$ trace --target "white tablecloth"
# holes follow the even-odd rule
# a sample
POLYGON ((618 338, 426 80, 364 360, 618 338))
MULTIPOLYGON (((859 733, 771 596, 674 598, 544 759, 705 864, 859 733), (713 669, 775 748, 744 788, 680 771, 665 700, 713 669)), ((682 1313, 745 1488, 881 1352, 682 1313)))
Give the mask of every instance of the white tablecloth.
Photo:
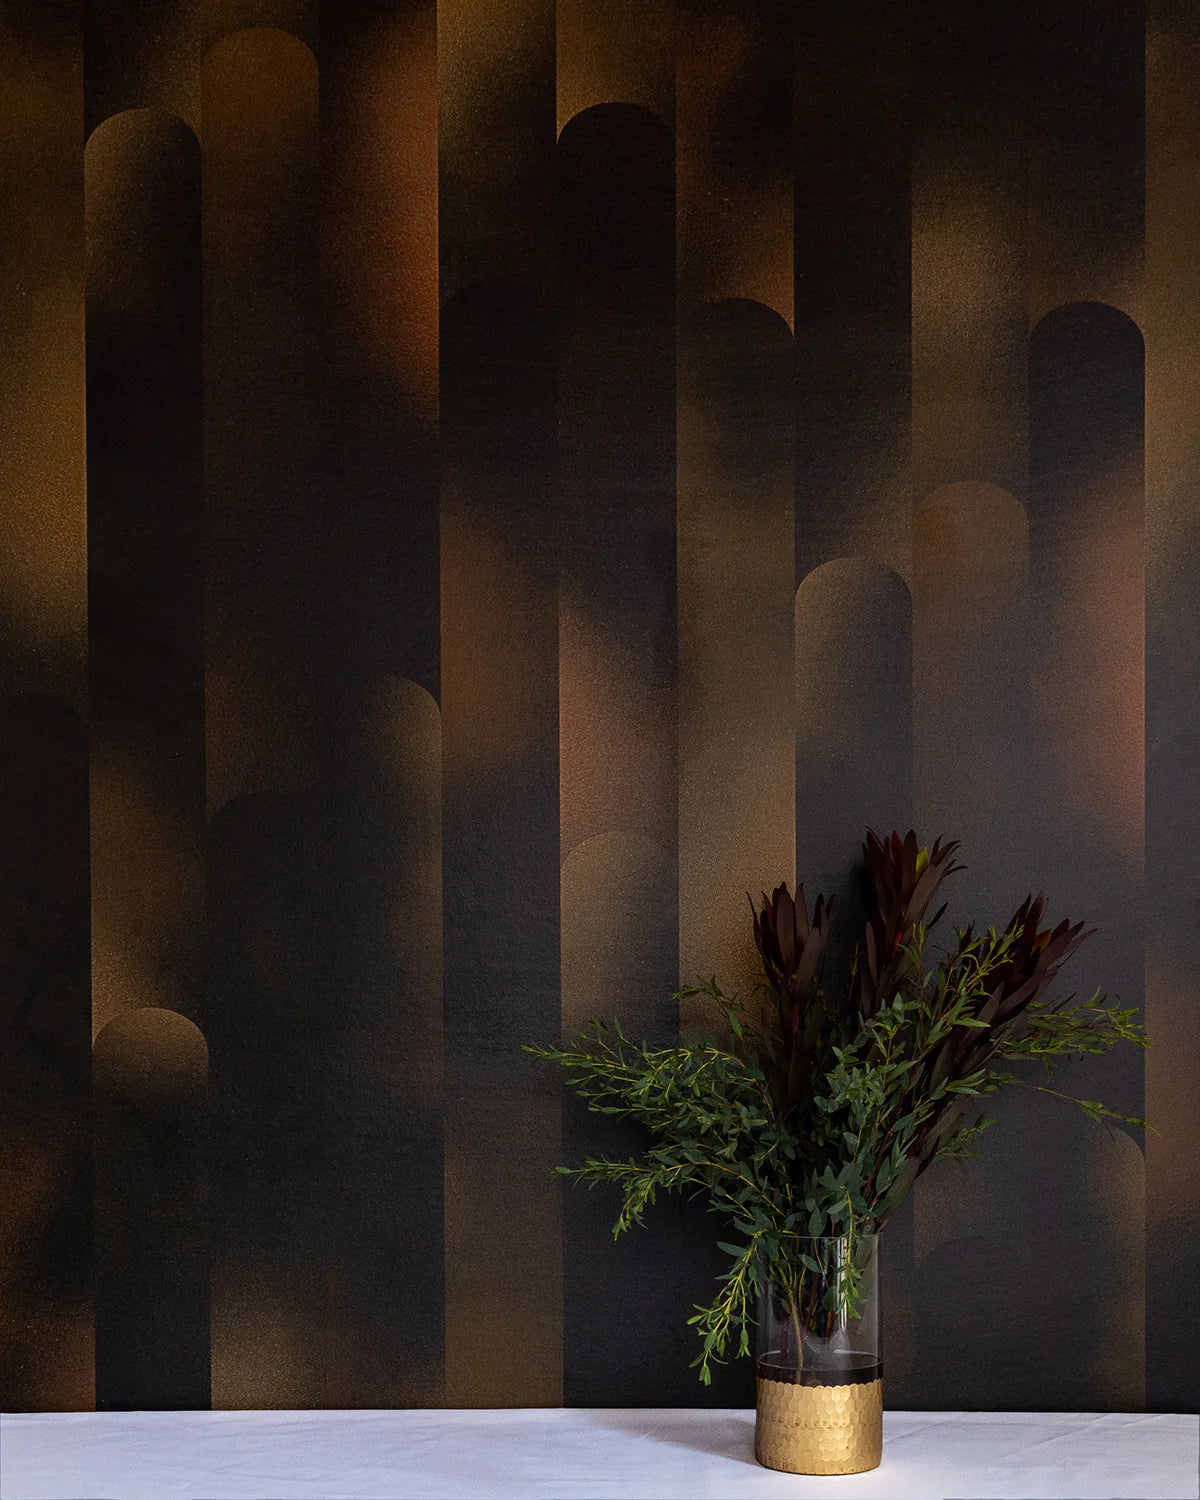
POLYGON ((1139 1414, 885 1413, 884 1464, 868 1474, 831 1478, 788 1476, 760 1468, 752 1458, 752 1410, 528 1409, 524 1410, 48 1414, 0 1416, 0 1497, 4 1500, 484 1500, 737 1500, 743 1497, 850 1500, 868 1496, 900 1500, 1094 1500, 1197 1500, 1200 1422, 1196 1416, 1139 1414))

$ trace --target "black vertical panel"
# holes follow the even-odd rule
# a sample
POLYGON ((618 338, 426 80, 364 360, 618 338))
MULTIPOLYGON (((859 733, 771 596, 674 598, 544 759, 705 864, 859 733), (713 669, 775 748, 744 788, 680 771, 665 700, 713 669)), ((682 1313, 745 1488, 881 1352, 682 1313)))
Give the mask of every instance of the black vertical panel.
MULTIPOLYGON (((854 556, 825 563, 803 578, 795 598, 796 872, 811 902, 819 892, 835 898, 836 913, 823 982, 834 995, 846 992, 852 955, 861 938, 867 902, 860 849, 867 826, 881 835, 910 826, 912 797, 912 599, 902 579, 878 562, 854 556)), ((895 1360, 899 1387, 888 1403, 911 1398, 913 1215, 911 1198, 892 1217, 882 1232, 880 1286, 885 1366, 895 1360)))
MULTIPOLYGON (((737 298, 697 306, 682 323, 679 342, 678 481, 680 776, 680 979, 689 984, 714 974, 727 992, 749 996, 760 974, 746 897, 791 876, 794 863, 793 606, 792 339, 783 317, 760 302, 737 298)), ((684 1325, 691 1303, 707 1303, 716 1278, 729 1264, 713 1241, 731 1238, 728 1227, 689 1202, 678 1206, 677 1228, 695 1245, 689 1278, 678 1286, 675 1318, 684 1325)), ((680 1385, 678 1400, 742 1406, 752 1400, 752 1369, 736 1360, 715 1372, 711 1387, 680 1385)), ((681 1026, 687 1035, 722 1024, 710 1007, 694 999, 681 1002, 681 1026)))
MULTIPOLYGON (((1031 607, 1035 623, 1034 711, 1041 734, 1038 795, 1045 830, 1039 853, 1048 891, 1101 929, 1072 962, 1074 984, 1087 989, 1085 970, 1136 1005, 1141 986, 1141 836, 1142 618, 1144 539, 1144 357, 1141 333, 1128 316, 1100 303, 1079 303, 1054 310, 1034 329, 1030 346, 1030 485, 1029 514, 1031 607)), ((1102 1068, 1111 1088, 1119 1057, 1128 1091, 1116 1105, 1136 1114, 1141 1100, 1141 1057, 1124 1049, 1107 1062, 1081 1063, 1081 1068, 1102 1068)))
POLYGON ((997 484, 1021 496, 1026 476, 1026 404, 1028 309, 1026 226, 1029 60, 1028 7, 1001 7, 944 0, 923 0, 914 7, 912 47, 913 495, 919 501, 941 485, 972 479, 997 484))
POLYGON ((208 544, 206 610, 207 777, 209 814, 235 794, 313 783, 321 763, 321 652, 326 633, 322 602, 324 527, 318 465, 321 454, 320 313, 317 195, 317 71, 314 57, 297 38, 264 26, 226 36, 207 54, 203 72, 204 463, 208 544))
POLYGON ((86 523, 84 437, 84 284, 82 6, 75 0, 49 6, 37 0, 12 0, 0 10, 0 69, 4 78, 0 156, 5 228, 0 238, 0 761, 0 1207, 6 1253, 0 1256, 0 1408, 79 1411, 94 1404, 88 865, 88 797, 86 705, 86 523))
MULTIPOLYGON (((665 1045, 676 1033, 677 885, 675 866, 675 559, 674 158, 670 133, 653 115, 633 105, 591 107, 567 123, 559 140, 559 222, 564 236, 562 362, 559 379, 561 756, 563 1023, 580 1023, 574 1007, 617 1013, 631 1033, 665 1045), (642 962, 631 988, 600 963, 573 995, 569 982, 599 912, 603 911, 612 955, 636 947, 642 962), (587 868, 587 890, 572 902, 575 871, 587 868), (638 886, 636 903, 620 900, 631 881, 638 886), (618 830, 642 835, 641 839, 604 840, 618 830)), ((662 1373, 671 1366, 671 1288, 681 1277, 679 1242, 645 1235, 613 1255, 611 1225, 617 1211, 611 1196, 575 1192, 563 1202, 563 1329, 565 1405, 651 1405, 662 1399, 662 1373)), ((564 1110, 563 1157, 574 1161, 599 1148, 627 1155, 644 1143, 640 1132, 622 1130, 600 1148, 595 1117, 572 1095, 564 1110)))
MULTIPOLYGON (((1031 8, 923 1, 913 9, 912 68, 913 162, 913 371, 914 815, 921 838, 960 837, 965 868, 947 888, 950 912, 931 944, 938 952, 956 923, 1003 921, 1025 893, 1036 818, 1027 796, 1016 794, 1028 767, 1027 534, 1021 504, 1026 477, 1028 295, 1026 238, 1031 8)), ((996 1107, 1004 1122, 976 1164, 939 1167, 924 1177, 885 1233, 883 1246, 889 1403, 906 1407, 993 1406, 1006 1398, 996 1363, 1011 1370, 1010 1300, 995 1262, 969 1229, 1016 1217, 1027 1198, 1010 1161, 1024 1158, 1025 1140, 1014 1128, 1026 1100, 1018 1097, 996 1107), (950 1304, 967 1338, 947 1341, 942 1310, 950 1304), (908 1292, 897 1301, 897 1282, 903 1273, 908 1292)))
POLYGON ((1030 50, 1027 58, 1031 141, 1028 176, 1032 319, 1037 320, 1058 303, 1093 298, 1114 302, 1133 312, 1141 293, 1145 207, 1145 6, 1142 0, 1038 0, 1030 9, 1030 50))
MULTIPOLYGON (((1132 320, 1103 303, 1075 303, 1054 310, 1035 327, 1030 344, 1030 588, 1033 641, 1031 723, 1034 739, 1033 782, 1039 821, 1038 879, 1050 897, 1049 918, 1087 919, 1097 932, 1070 962, 1069 987, 1084 996, 1099 988, 1128 1007, 1142 1002, 1144 919, 1142 887, 1143 797, 1143 344, 1132 320)), ((1039 1191, 1058 1206, 1041 1221, 1031 1275, 1042 1282, 1042 1338, 1061 1348, 1070 1367, 1036 1375, 1021 1366, 1030 1404, 1084 1410, 1142 1404, 1142 1313, 1118 1303, 1124 1284, 1112 1267, 1140 1262, 1144 1232, 1141 1203, 1128 1203, 1117 1173, 1118 1156, 1081 1159, 1071 1130, 1049 1132, 1039 1153, 1039 1191), (1114 1338, 1126 1341, 1125 1378, 1114 1381, 1104 1356, 1114 1338)), ((1106 1058, 1089 1058, 1063 1066, 1059 1087, 1133 1115, 1143 1114, 1143 1065, 1140 1053, 1123 1046, 1106 1058)))
POLYGON ((560 1158, 560 1083, 521 1052, 522 1043, 560 1034, 557 552, 553 484, 557 434, 557 335, 554 321, 537 294, 513 282, 473 285, 443 308, 441 348, 442 512, 442 680, 447 1200, 447 1401, 453 1405, 556 1404, 561 1400, 561 1264, 558 1185, 548 1171, 560 1158))
MULTIPOLYGON (((914 512, 914 806, 922 838, 959 838, 961 869, 944 889, 950 910, 931 938, 931 953, 941 954, 957 927, 1005 923, 1029 889, 1037 815, 1027 792, 1015 793, 1025 782, 1030 764, 1028 526, 1023 507, 1011 494, 987 483, 962 482, 941 487, 921 499, 914 512)), ((980 1276, 978 1237, 964 1239, 964 1227, 985 1221, 1007 1242, 1003 1223, 1019 1219, 1027 1204, 1025 1138, 1015 1129, 1027 1099, 1010 1097, 989 1102, 988 1113, 1001 1121, 976 1163, 939 1165, 918 1182, 913 1197, 916 1254, 938 1268, 922 1282, 910 1336, 904 1349, 904 1390, 897 1390, 895 1361, 890 1362, 891 1398, 904 1406, 938 1409, 954 1403, 956 1391, 971 1386, 973 1399, 989 1410, 1004 1399, 1005 1379, 1012 1379, 1011 1295, 1004 1275, 980 1276), (942 1309, 949 1305, 968 1335, 947 1355, 942 1309)))
MULTIPOLYGON (((84 9, 83 38, 86 56, 85 100, 86 128, 89 134, 109 116, 124 110, 162 102, 155 85, 163 80, 146 76, 157 72, 151 61, 156 43, 166 28, 177 29, 182 8, 177 0, 92 0, 84 9)), ((199 57, 191 47, 188 62, 198 69, 199 57)))
POLYGON ((174 1015, 162 1005, 195 1011, 199 991, 204 811, 202 426, 201 422, 199 156, 196 138, 179 121, 159 111, 137 109, 109 119, 92 134, 86 156, 88 243, 88 556, 94 1025, 104 1028, 97 1064, 112 1065, 100 1084, 97 1147, 97 1405, 104 1409, 204 1407, 209 1404, 207 1245, 200 1242, 203 1205, 193 1204, 186 1230, 163 1208, 161 1178, 199 1176, 203 1143, 187 1139, 201 1129, 193 1103, 158 1098, 151 1082, 144 1114, 111 1072, 122 1068, 122 1047, 139 1043, 135 1017, 174 1015), (154 1008, 132 1011, 128 1036, 114 1016, 128 1007, 154 1008))
POLYGON ((580 642, 563 640, 563 695, 577 667, 594 675, 577 703, 563 696, 562 758, 563 853, 588 836, 615 828, 637 829, 667 847, 674 843, 675 551, 674 165, 671 134, 652 114, 630 105, 603 105, 588 110, 568 123, 560 137, 558 219, 564 242, 563 350, 559 400, 559 503, 562 531, 560 610, 564 630, 578 631, 580 642))
POLYGON ((333 1201, 334 1268, 328 1399, 333 1406, 440 1406, 444 1396, 444 1236, 441 1092, 440 769, 438 638, 436 9, 432 3, 381 5, 376 0, 334 1, 322 11, 322 215, 324 358, 328 420, 323 475, 328 516, 326 569, 331 639, 325 704, 329 735, 325 807, 329 821, 336 1022, 329 1054, 325 1142, 333 1201))
POLYGON ((209 934, 203 1028, 210 1045, 214 1123, 213 1402, 219 1406, 319 1406, 325 1404, 331 1203, 326 1191, 323 1128, 331 1017, 337 1007, 330 962, 328 805, 322 791, 326 745, 323 497, 317 480, 320 445, 317 205, 317 72, 314 57, 298 39, 268 27, 223 37, 205 58, 202 81, 204 380, 206 528, 206 767, 210 830, 207 899, 209 934))
POLYGON ((96 1410, 202 1410, 210 1405, 207 1161, 208 1157, 207 1052, 203 1037, 191 1022, 169 1010, 151 1006, 125 1011, 100 1032, 94 1047, 96 1239, 96 1410))
POLYGON ((552 236, 553 156, 556 134, 556 21, 554 0, 438 0, 438 108, 440 289, 443 305, 471 285, 498 277, 515 277, 535 286, 551 283, 555 258, 547 253, 552 236))
POLYGON ((847 974, 851 947, 859 941, 866 909, 860 849, 868 826, 880 834, 908 828, 911 811, 912 601, 904 581, 876 561, 841 557, 813 571, 802 582, 796 594, 796 803, 797 873, 814 899, 817 892, 836 897, 844 948, 831 944, 826 969, 827 983, 839 987, 847 974))
POLYGON ((0 241, 0 533, 0 682, 9 693, 52 693, 81 713, 86 701, 86 519, 84 439, 84 287, 85 273, 81 10, 79 0, 48 6, 36 0, 11 0, 0 14, 0 66, 4 71, 5 114, 0 149, 6 231, 0 241))
POLYGON ((436 11, 431 1, 331 0, 322 16, 321 193, 323 360, 327 424, 322 465, 327 508, 337 522, 329 527, 327 575, 339 646, 334 666, 341 684, 369 682, 385 672, 413 679, 436 697, 438 690, 437 284, 436 11))
POLYGON ((1146 1027, 1156 1044, 1146 1056, 1146 1114, 1161 1133, 1146 1140, 1146 1407, 1165 1412, 1188 1410, 1200 1385, 1200 1344, 1192 1334, 1200 1322, 1200 1114, 1195 1107, 1200 1065, 1200 930, 1194 894, 1200 884, 1200 655, 1200 456, 1195 440, 1194 415, 1200 407, 1200 293, 1195 248, 1200 239, 1200 98, 1195 63, 1200 47, 1200 11, 1187 0, 1152 0, 1147 8, 1146 399, 1147 566, 1146 571, 1146 1027))
POLYGON ((797 12, 795 109, 795 320, 798 416, 796 538, 797 580, 828 558, 866 551, 905 576, 908 568, 911 303, 911 239, 909 9, 890 0, 867 0, 850 8, 833 0, 822 0, 797 12))
MULTIPOLYGON (((784 318, 759 302, 738 298, 701 305, 686 317, 679 341, 678 461, 678 526, 680 975, 685 983, 716 973, 730 992, 750 990, 760 973, 744 896, 771 888, 794 870, 794 628, 792 376, 793 343, 784 318), (736 759, 729 758, 732 726, 738 739, 736 759)), ((680 1006, 683 1029, 718 1023, 710 1003, 697 996, 680 1006)))
POLYGON ((202 920, 204 799, 203 522, 201 373, 199 149, 191 130, 160 110, 136 110, 111 118, 95 131, 87 147, 88 263, 87 349, 89 680, 93 776, 92 892, 97 941, 94 961, 99 975, 139 974, 138 993, 114 993, 114 980, 98 984, 93 998, 97 1027, 126 1005, 153 1004, 187 1010, 196 1002, 202 920), (135 925, 121 919, 131 907, 142 914, 135 925))
POLYGON ((85 1408, 93 1405, 91 1315, 93 1289, 88 904, 87 732, 78 714, 48 696, 24 695, 0 699, 0 920, 5 938, 0 953, 0 1173, 3 1177, 7 1243, 14 1248, 0 1292, 0 1404, 7 1410, 85 1408))
POLYGON ((678 280, 681 308, 736 297, 759 301, 790 321, 793 307, 793 155, 791 133, 793 90, 793 40, 797 20, 796 7, 787 0, 686 0, 678 6, 675 39, 675 124, 677 144, 678 280))
POLYGON ((519 1051, 523 1042, 560 1033, 557 551, 554 508, 558 352, 554 313, 559 256, 553 215, 556 124, 554 0, 438 0, 437 37, 441 445, 440 669, 443 755, 446 1234, 446 1404, 558 1404, 562 1398, 561 1185, 548 1170, 560 1160, 561 1082, 519 1051))
POLYGON ((283 795, 258 794, 235 799, 211 821, 208 838, 208 970, 201 1024, 209 1046, 212 1135, 212 1396, 217 1408, 296 1408, 325 1406, 326 1398, 327 1243, 331 1228, 325 1184, 324 1139, 326 1048, 322 1004, 333 977, 322 967, 324 926, 318 903, 321 876, 311 806, 283 795))

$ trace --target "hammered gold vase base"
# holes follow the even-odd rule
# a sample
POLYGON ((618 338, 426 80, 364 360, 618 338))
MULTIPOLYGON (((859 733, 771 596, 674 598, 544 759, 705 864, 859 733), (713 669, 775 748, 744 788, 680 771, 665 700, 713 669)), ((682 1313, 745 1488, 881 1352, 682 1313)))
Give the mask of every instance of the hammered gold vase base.
POLYGON ((764 1466, 787 1472, 812 1475, 857 1474, 880 1466, 882 1455, 882 1379, 855 1384, 809 1385, 766 1379, 758 1376, 754 1456, 764 1466))

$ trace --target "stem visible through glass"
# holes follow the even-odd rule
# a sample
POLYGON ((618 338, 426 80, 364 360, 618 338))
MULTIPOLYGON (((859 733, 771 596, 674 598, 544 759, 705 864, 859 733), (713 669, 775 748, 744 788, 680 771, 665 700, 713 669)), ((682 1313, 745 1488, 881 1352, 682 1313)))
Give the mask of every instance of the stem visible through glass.
POLYGON ((799 1373, 803 1368, 804 1360, 802 1328, 794 1288, 788 1288, 788 1299, 791 1325, 794 1331, 796 1342, 797 1372, 799 1373))

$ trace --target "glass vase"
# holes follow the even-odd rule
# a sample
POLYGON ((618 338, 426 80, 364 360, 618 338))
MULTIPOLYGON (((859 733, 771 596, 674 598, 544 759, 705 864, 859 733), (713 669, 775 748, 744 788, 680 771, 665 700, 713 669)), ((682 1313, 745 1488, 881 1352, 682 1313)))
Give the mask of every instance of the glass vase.
POLYGON ((877 1245, 874 1234, 856 1234, 852 1237, 798 1238, 774 1269, 776 1273, 760 1294, 757 1311, 755 1456, 763 1466, 798 1474, 827 1475, 862 1472, 879 1466, 882 1452, 881 1366, 878 1326, 877 1245))

